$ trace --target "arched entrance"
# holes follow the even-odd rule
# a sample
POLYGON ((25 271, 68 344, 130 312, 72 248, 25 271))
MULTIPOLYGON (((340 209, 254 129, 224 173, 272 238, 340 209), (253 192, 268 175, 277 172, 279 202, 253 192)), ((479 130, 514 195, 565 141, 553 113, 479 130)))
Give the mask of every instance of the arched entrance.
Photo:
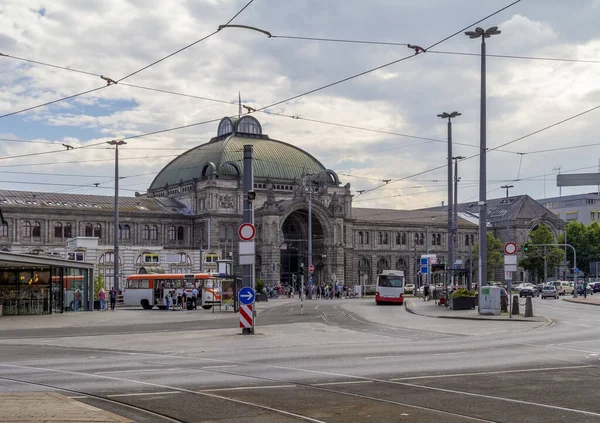
MULTIPOLYGON (((281 228, 280 237, 281 242, 280 251, 280 280, 283 285, 292 285, 297 287, 300 282, 300 278, 299 271, 301 264, 304 264, 304 273, 305 283, 309 284, 308 265, 308 210, 304 208, 293 211, 284 221, 281 228)), ((319 219, 315 214, 313 208, 312 219, 312 262, 316 269, 312 277, 314 285, 324 282, 327 275, 325 271, 327 260, 325 245, 325 230, 319 219)))

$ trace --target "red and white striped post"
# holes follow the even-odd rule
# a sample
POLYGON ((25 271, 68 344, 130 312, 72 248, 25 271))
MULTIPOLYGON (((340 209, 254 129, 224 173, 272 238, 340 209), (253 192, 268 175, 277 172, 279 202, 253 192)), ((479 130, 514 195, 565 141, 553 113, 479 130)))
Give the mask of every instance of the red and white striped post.
POLYGON ((249 304, 247 305, 241 304, 239 309, 240 319, 240 328, 253 330, 253 304, 249 304))

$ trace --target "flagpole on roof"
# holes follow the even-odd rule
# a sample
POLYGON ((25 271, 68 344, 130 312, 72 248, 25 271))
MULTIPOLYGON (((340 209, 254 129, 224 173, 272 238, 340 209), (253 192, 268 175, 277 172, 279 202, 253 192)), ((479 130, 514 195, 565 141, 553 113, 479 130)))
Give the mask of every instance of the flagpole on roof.
POLYGON ((239 104, 239 108, 238 117, 241 118, 242 110, 241 98, 241 94, 242 93, 238 92, 239 104))

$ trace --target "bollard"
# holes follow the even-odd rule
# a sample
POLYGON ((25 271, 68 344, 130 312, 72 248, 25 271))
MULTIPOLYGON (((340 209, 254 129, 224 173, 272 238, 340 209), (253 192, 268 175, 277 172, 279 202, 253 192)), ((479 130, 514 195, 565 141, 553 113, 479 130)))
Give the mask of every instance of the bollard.
POLYGON ((526 300, 526 304, 525 313, 524 317, 533 317, 533 310, 532 303, 532 299, 531 297, 527 297, 526 300))
POLYGON ((508 312, 508 297, 506 296, 502 296, 501 299, 501 312, 508 312))
POLYGON ((513 296, 512 313, 512 315, 519 315, 519 297, 517 296, 513 296))

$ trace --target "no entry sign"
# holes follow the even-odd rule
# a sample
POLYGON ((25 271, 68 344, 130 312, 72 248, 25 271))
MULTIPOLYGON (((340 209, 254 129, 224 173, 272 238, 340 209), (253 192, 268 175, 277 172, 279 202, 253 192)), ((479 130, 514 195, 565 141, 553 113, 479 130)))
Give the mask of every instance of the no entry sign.
POLYGON ((243 241, 250 241, 255 238, 256 231, 255 226, 250 223, 244 223, 239 227, 238 232, 239 238, 243 241))
POLYGON ((505 253, 511 255, 516 253, 517 251, 517 247, 516 243, 512 242, 508 242, 504 245, 504 249, 505 253))
POLYGON ((309 265, 308 269, 310 273, 313 273, 314 271, 314 265, 310 264, 312 265, 309 265))

